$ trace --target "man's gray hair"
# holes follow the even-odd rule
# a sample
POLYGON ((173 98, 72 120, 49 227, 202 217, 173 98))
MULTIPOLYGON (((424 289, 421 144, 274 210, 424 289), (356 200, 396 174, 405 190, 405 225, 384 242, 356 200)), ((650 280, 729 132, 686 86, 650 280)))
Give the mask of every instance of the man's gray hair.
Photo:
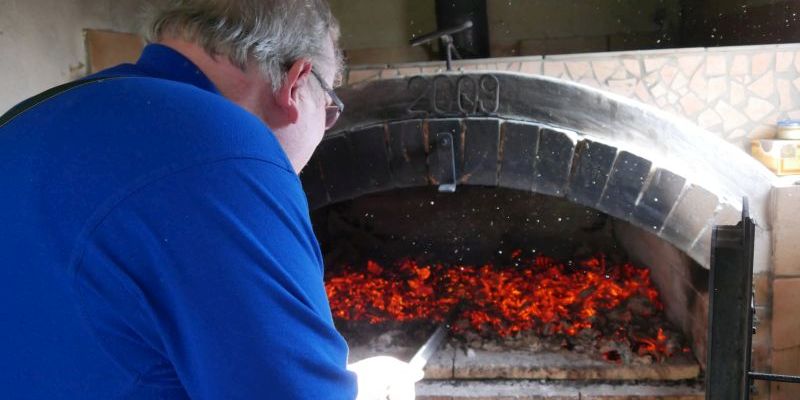
POLYGON ((273 90, 277 91, 284 79, 288 68, 295 60, 310 59, 316 70, 333 68, 338 76, 342 61, 336 45, 339 34, 338 24, 332 14, 327 0, 161 0, 150 2, 146 12, 145 36, 150 43, 167 36, 175 36, 198 43, 212 56, 223 56, 242 69, 251 63, 257 63, 271 82, 273 90), (326 55, 325 48, 328 37, 334 41, 334 60, 326 55))

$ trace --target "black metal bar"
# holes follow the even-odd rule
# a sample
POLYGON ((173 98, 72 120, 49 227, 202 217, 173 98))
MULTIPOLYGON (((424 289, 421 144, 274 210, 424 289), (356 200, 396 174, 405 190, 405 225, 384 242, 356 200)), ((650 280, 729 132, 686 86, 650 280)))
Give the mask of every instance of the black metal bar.
POLYGON ((743 203, 742 220, 737 226, 742 228, 743 239, 744 265, 748 279, 741 284, 745 286, 741 289, 749 294, 745 300, 749 306, 745 312, 746 320, 746 326, 743 328, 746 339, 746 345, 744 349, 745 361, 745 378, 746 382, 745 389, 745 398, 749 400, 754 390, 753 381, 750 375, 752 352, 752 336, 755 332, 754 322, 755 316, 754 290, 752 277, 753 273, 754 248, 755 236, 755 224, 749 216, 749 204, 747 198, 743 198, 743 203))
POLYGON ((761 373, 755 372, 751 372, 748 374, 751 379, 756 380, 793 383, 800 383, 800 376, 796 376, 776 374, 761 373))
POLYGON ((709 329, 706 383, 706 400, 744 400, 749 398, 750 380, 749 375, 752 326, 752 285, 754 224, 748 213, 747 200, 743 203, 742 221, 734 226, 714 226, 712 233, 712 243, 711 266, 709 284, 709 329))

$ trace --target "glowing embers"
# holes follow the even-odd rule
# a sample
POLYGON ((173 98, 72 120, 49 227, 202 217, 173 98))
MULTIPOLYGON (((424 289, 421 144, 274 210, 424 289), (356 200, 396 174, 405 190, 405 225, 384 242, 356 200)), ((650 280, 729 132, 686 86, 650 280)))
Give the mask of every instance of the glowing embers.
POLYGON ((326 278, 326 288, 334 317, 341 320, 364 321, 374 324, 393 321, 440 320, 457 304, 462 303, 457 321, 452 327, 453 334, 465 336, 477 334, 487 338, 495 337, 506 338, 532 333, 545 338, 563 338, 567 348, 572 338, 592 336, 607 361, 620 361, 619 345, 623 345, 635 354, 660 360, 681 349, 677 338, 673 339, 665 332, 658 293, 651 282, 648 269, 625 263, 612 265, 601 255, 574 263, 564 264, 543 256, 528 260, 520 259, 520 252, 515 252, 510 266, 485 265, 480 267, 465 265, 421 265, 412 260, 403 260, 388 268, 370 260, 365 267, 341 266, 330 268, 326 278))

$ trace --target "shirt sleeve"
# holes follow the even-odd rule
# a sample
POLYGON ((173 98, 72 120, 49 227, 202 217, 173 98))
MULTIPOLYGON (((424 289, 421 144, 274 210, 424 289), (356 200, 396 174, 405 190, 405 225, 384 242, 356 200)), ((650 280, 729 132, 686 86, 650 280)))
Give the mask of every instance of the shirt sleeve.
POLYGON ((319 248, 310 225, 305 197, 295 174, 267 161, 252 159, 232 159, 192 167, 166 176, 136 190, 109 213, 94 231, 76 271, 76 285, 88 323, 108 353, 142 385, 180 385, 191 399, 353 399, 356 392, 356 377, 346 370, 347 346, 333 324, 324 286, 319 248))

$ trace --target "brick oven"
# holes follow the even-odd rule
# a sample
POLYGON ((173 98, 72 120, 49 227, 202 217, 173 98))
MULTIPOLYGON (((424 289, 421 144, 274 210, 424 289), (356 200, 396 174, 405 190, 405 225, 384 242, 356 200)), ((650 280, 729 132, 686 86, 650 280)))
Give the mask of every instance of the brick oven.
MULTIPOLYGON (((362 83, 339 91, 348 108, 338 125, 330 131, 301 175, 328 268, 370 260, 382 260, 384 270, 392 261, 411 256, 423 263, 457 265, 512 264, 523 257, 547 256, 571 268, 573 262, 602 253, 609 263, 632 263, 646 269, 663 302, 662 319, 681 341, 679 356, 642 363, 639 357, 624 363, 556 351, 481 347, 466 339, 448 344, 426 368, 426 380, 417 387, 423 398, 702 398, 708 334, 708 289, 712 228, 716 225, 733 225, 741 219, 743 197, 749 199, 749 211, 756 224, 754 265, 757 272, 770 271, 775 177, 760 164, 731 145, 687 121, 619 96, 557 79, 494 71, 420 75, 362 83)), ((756 336, 754 366, 763 368, 771 345, 756 336)), ((771 314, 760 295, 756 296, 761 324, 769 324, 771 314)), ((418 339, 427 326, 410 324, 403 335, 418 339)), ((372 332, 378 343, 397 339, 377 331, 372 332)), ((352 357, 365 356, 370 349, 354 346, 352 357)), ((399 356, 409 349, 394 349, 399 356)))

